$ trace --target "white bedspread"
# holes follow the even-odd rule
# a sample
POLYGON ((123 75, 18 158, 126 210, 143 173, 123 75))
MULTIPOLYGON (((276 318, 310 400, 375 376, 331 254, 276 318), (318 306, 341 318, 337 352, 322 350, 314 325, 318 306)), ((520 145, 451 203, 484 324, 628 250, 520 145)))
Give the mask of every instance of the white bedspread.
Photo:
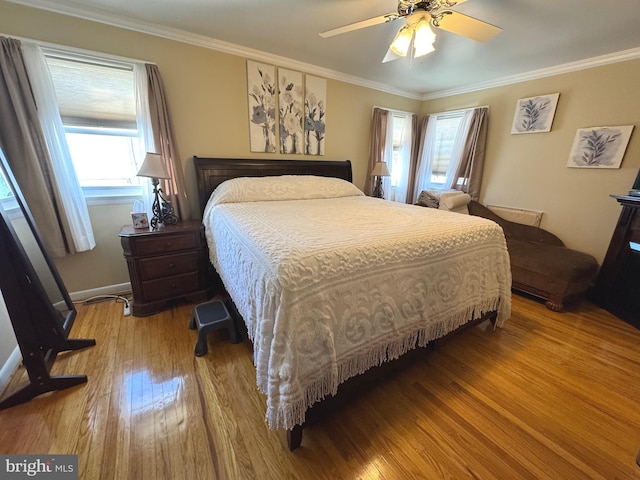
POLYGON ((244 320, 253 343, 258 387, 267 397, 267 422, 271 428, 290 428, 304 421, 307 408, 328 394, 334 394, 341 382, 382 362, 398 357, 416 345, 422 346, 488 311, 498 310, 497 325, 501 327, 511 311, 511 277, 508 253, 502 230, 497 224, 481 218, 365 197, 360 195, 346 197, 279 201, 255 201, 217 204, 210 201, 203 217, 211 259, 244 320))

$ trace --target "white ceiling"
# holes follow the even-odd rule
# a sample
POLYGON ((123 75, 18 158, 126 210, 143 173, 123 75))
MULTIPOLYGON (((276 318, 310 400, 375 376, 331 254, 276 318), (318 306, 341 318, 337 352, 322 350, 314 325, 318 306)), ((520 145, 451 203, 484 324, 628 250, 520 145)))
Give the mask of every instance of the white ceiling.
POLYGON ((412 61, 402 59, 384 64, 380 63, 393 37, 405 20, 399 20, 324 39, 319 36, 319 32, 395 11, 398 3, 393 0, 83 0, 10 0, 17 3, 58 11, 153 33, 161 33, 163 27, 171 38, 210 39, 213 48, 246 50, 246 57, 263 58, 280 66, 314 66, 336 78, 343 78, 401 94, 422 98, 525 78, 617 60, 640 57, 640 0, 469 0, 453 9, 503 28, 503 32, 487 43, 479 43, 438 29, 434 53, 412 61))

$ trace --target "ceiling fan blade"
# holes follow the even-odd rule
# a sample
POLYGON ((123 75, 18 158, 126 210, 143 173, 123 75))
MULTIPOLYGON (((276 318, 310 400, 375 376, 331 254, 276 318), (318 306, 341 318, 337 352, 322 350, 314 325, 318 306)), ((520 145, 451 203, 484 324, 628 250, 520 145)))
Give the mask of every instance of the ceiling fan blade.
POLYGON ((382 61, 382 63, 387 63, 402 58, 404 58, 399 55, 398 55, 390 48, 389 48, 385 55, 385 56, 382 61))
POLYGON ((493 25, 458 12, 450 11, 445 11, 440 13, 437 19, 433 21, 434 26, 449 32, 469 38, 479 42, 485 42, 491 39, 502 31, 502 28, 493 25))
POLYGON ((326 31, 319 34, 321 37, 326 38, 367 27, 390 22, 399 18, 398 14, 394 12, 365 20, 346 25, 341 27, 326 31))

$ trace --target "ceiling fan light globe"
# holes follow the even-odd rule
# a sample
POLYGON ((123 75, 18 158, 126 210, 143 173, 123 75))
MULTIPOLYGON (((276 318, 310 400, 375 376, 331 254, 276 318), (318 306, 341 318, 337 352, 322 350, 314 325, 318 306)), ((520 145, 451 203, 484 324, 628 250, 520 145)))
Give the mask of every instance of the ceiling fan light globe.
POLYGON ((413 30, 409 28, 406 25, 400 29, 396 35, 389 48, 396 54, 403 57, 407 55, 412 41, 413 34, 413 30))
POLYGON ((414 45, 414 57, 420 57, 429 54, 435 50, 433 43, 434 44, 436 36, 429 24, 427 20, 423 19, 415 26, 414 45))
POLYGON ((414 43, 422 45, 431 45, 435 42, 436 36, 435 32, 431 28, 429 22, 425 18, 416 24, 415 29, 415 36, 414 43))
POLYGON ((435 49, 433 45, 427 45, 420 47, 416 45, 415 49, 414 58, 416 58, 424 56, 435 51, 435 49))

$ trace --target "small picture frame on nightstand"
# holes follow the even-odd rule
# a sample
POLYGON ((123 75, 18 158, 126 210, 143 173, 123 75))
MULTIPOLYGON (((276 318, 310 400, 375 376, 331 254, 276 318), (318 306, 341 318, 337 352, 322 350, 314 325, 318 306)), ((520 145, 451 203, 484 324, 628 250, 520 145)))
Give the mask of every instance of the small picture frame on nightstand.
POLYGON ((148 217, 146 212, 138 212, 136 213, 131 213, 132 220, 134 228, 137 229, 148 228, 149 226, 148 217))

